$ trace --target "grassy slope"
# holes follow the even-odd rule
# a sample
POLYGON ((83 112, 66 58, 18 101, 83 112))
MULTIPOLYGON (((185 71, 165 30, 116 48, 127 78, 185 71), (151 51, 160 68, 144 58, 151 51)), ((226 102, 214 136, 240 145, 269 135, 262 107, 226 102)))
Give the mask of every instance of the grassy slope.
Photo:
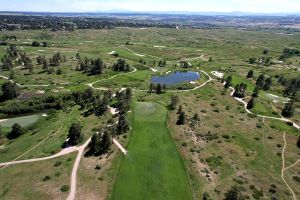
POLYGON ((76 156, 76 152, 71 154, 54 159, 39 162, 9 166, 6 168, 0 170, 0 199, 21 200, 41 199, 46 200, 54 199, 59 200, 65 199, 70 191, 64 192, 64 193, 60 191, 61 186, 66 185, 70 185, 70 181, 69 176, 71 175, 71 171, 76 156), (46 181, 42 181, 45 176, 51 176, 50 180, 46 181), (55 167, 54 164, 58 161, 62 163, 60 166, 55 167))
POLYGON ((176 149, 176 147, 172 139, 166 126, 166 116, 167 112, 165 108, 157 104, 147 103, 138 103, 135 108, 135 115, 133 125, 133 133, 128 148, 129 152, 128 156, 124 158, 121 164, 118 178, 113 191, 112 199, 185 199, 192 199, 192 194, 189 188, 187 179, 182 161, 176 149))

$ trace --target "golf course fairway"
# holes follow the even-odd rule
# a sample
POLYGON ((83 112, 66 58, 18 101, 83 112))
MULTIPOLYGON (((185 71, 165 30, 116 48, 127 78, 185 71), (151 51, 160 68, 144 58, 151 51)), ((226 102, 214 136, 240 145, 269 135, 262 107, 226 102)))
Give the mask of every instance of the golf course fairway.
POLYGON ((189 186, 184 165, 169 132, 167 125, 167 112, 166 108, 158 104, 152 103, 136 103, 134 109, 133 129, 129 144, 128 145, 128 154, 123 158, 114 187, 112 197, 111 199, 118 200, 128 200, 141 199, 146 200, 151 199, 156 200, 160 199, 167 200, 181 200, 183 199, 188 200, 193 199, 191 190, 189 186))

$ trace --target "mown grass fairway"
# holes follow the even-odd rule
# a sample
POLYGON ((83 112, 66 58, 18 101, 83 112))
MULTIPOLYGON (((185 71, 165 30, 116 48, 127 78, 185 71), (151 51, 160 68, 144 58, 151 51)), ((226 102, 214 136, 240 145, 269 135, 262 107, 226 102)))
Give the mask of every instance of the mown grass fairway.
POLYGON ((124 199, 122 200, 133 199, 173 199, 192 199, 192 193, 190 189, 183 164, 179 154, 167 128, 166 123, 167 110, 162 105, 151 103, 137 103, 134 110, 133 131, 128 147, 129 154, 123 159, 120 167, 119 172, 114 188, 112 199, 124 199))

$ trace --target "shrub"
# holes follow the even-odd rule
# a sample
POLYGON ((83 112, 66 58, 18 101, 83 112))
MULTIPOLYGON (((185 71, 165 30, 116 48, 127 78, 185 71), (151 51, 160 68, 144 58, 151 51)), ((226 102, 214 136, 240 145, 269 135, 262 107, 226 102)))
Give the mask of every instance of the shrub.
POLYGON ((67 185, 63 185, 61 188, 61 192, 67 192, 69 190, 69 186, 67 185))
POLYGON ((57 167, 61 165, 63 163, 61 161, 57 161, 54 165, 54 167, 57 167))
POLYGON ((51 177, 50 176, 46 176, 43 178, 43 182, 45 182, 51 179, 51 177))
POLYGON ((187 143, 183 142, 181 145, 184 147, 188 146, 187 145, 187 143))

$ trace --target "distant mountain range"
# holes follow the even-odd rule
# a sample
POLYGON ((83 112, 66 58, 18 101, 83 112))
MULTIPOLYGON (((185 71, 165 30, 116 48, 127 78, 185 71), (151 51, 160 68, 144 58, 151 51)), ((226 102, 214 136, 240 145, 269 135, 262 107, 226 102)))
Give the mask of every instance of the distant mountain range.
POLYGON ((0 11, 0 15, 37 15, 42 16, 46 15, 55 16, 77 16, 98 17, 96 16, 103 17, 108 16, 137 15, 186 15, 219 16, 272 16, 300 16, 300 13, 260 13, 242 12, 238 11, 234 12, 197 12, 175 11, 137 11, 117 10, 110 10, 106 11, 102 11, 84 12, 42 12, 20 11, 0 11))

